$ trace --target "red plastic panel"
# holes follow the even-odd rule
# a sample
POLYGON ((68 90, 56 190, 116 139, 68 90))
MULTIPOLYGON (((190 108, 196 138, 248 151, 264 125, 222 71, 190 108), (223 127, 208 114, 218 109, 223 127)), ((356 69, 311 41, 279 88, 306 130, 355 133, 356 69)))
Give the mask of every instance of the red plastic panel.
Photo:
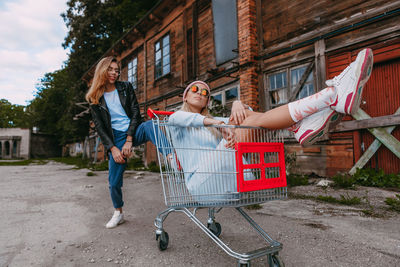
POLYGON ((173 114, 175 112, 165 111, 157 111, 153 110, 150 108, 148 108, 147 113, 147 114, 151 119, 155 118, 155 115, 166 115, 168 116, 173 114))
POLYGON ((236 143, 236 160, 237 178, 238 192, 245 192, 282 187, 287 187, 285 164, 284 151, 283 143, 236 143), (251 154, 255 160, 250 160, 253 162, 243 162, 243 154, 251 154), (254 180, 245 180, 245 176, 244 172, 251 172, 254 180))

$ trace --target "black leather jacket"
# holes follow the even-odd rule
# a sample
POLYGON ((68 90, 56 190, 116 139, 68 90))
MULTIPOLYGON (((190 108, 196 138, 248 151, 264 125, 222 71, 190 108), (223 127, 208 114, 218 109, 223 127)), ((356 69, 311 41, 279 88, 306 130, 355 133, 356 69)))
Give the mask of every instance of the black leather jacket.
MULTIPOLYGON (((135 133, 138 126, 143 122, 143 118, 140 114, 140 110, 134 90, 130 82, 126 82, 116 81, 115 84, 119 97, 121 104, 127 115, 130 119, 130 124, 128 129, 127 134, 133 137, 135 133)), ((90 109, 95 126, 98 133, 104 146, 108 152, 114 145, 114 139, 111 124, 111 117, 103 95, 99 100, 99 104, 91 104, 90 109)))

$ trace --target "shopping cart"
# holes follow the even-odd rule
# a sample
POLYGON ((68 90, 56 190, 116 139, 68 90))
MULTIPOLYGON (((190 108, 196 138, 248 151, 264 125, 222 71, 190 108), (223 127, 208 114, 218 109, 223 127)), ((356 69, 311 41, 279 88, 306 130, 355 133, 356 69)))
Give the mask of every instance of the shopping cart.
POLYGON ((155 220, 156 232, 156 239, 160 250, 167 249, 169 241, 168 233, 163 229, 163 222, 171 212, 183 212, 220 247, 229 255, 237 259, 239 266, 250 266, 250 260, 267 255, 270 266, 284 266, 277 253, 282 249, 282 244, 274 240, 244 211, 242 207, 274 200, 279 200, 287 198, 287 191, 283 141, 283 132, 254 127, 246 127, 226 125, 210 126, 209 131, 204 131, 205 127, 200 128, 175 126, 169 122, 169 117, 174 112, 156 111, 149 109, 147 113, 153 121, 159 163, 165 203, 168 208, 160 213, 155 220), (226 207, 235 208, 266 242, 266 246, 246 253, 239 253, 234 251, 219 238, 222 229, 221 224, 215 221, 215 213, 226 207), (234 131, 236 136, 240 136, 241 140, 235 144, 235 149, 227 149, 224 145, 224 140, 217 134, 229 131, 234 131), (205 143, 218 142, 215 136, 219 137, 222 141, 213 148, 201 145, 195 145, 189 140, 181 139, 189 136, 205 143), (208 219, 205 225, 196 216, 196 211, 200 208, 208 208, 208 219))

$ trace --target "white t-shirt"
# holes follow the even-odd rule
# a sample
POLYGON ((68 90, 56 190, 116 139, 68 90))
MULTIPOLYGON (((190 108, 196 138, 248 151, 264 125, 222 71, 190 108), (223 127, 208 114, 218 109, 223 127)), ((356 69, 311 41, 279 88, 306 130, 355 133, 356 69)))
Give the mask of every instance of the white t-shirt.
POLYGON ((105 91, 104 96, 111 118, 111 125, 113 129, 120 131, 126 132, 129 128, 130 120, 122 106, 119 97, 117 90, 116 89, 111 92, 106 92, 105 91))

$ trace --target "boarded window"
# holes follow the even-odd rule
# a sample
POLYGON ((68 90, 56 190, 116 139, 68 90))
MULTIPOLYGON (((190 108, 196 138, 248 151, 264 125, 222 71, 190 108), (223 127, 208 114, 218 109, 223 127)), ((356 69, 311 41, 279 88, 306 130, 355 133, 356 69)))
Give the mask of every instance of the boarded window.
POLYGON ((213 18, 214 24, 214 40, 215 44, 216 64, 218 65, 224 63, 237 57, 237 53, 232 51, 238 49, 238 42, 237 21, 236 0, 213 0, 212 3, 213 18))

